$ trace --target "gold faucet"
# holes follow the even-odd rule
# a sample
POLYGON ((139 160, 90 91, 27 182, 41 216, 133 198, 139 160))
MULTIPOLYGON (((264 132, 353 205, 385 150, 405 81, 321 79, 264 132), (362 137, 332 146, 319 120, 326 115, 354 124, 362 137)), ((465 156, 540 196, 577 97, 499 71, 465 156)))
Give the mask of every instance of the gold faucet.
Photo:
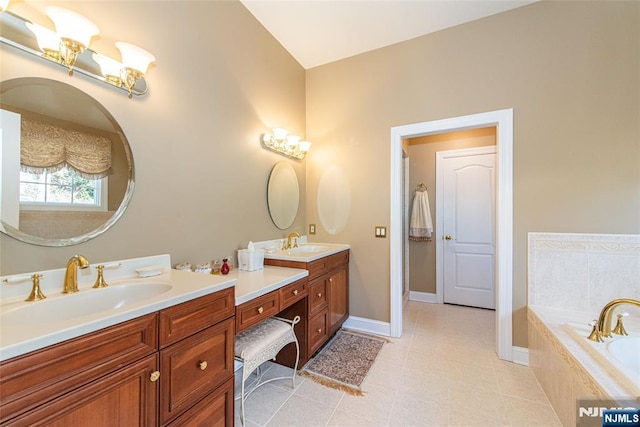
POLYGON ((89 262, 84 256, 80 255, 75 255, 69 260, 67 264, 65 276, 63 289, 63 293, 73 293, 78 292, 77 271, 78 268, 83 269, 89 267, 89 262))
POLYGON ((300 238, 300 234, 297 232, 293 232, 288 235, 286 244, 285 244, 283 249, 287 250, 292 248, 297 248, 298 246, 297 239, 300 238), (293 246, 291 246, 291 240, 294 236, 296 239, 293 246))
MULTIPOLYGON (((613 300, 606 304, 600 313, 598 321, 594 328, 597 328, 597 331, 600 337, 611 337, 612 330, 611 326, 613 314, 614 309, 621 305, 625 305, 627 304, 634 305, 640 307, 640 301, 632 299, 625 298, 613 300)), ((623 329, 622 324, 618 330, 623 329)), ((621 320, 619 317, 619 323, 621 320)))

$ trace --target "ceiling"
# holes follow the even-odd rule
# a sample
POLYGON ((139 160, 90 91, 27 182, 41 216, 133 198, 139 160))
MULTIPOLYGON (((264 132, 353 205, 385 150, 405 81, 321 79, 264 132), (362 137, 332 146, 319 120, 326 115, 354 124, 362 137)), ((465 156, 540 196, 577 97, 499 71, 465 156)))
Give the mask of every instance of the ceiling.
POLYGON ((245 6, 303 67, 307 69, 430 33, 532 3, 537 0, 240 0, 245 6))

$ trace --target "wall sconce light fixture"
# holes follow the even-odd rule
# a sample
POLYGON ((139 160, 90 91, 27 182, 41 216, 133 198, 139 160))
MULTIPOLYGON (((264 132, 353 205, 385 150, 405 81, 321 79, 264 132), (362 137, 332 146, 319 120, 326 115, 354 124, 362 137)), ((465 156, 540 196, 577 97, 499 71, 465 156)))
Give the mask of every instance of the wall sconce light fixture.
POLYGON ((83 53, 85 49, 90 45, 91 38, 99 33, 98 27, 89 20, 81 15, 69 10, 57 7, 48 7, 46 10, 48 16, 54 23, 58 37, 59 35, 59 59, 68 69, 70 77, 73 73, 73 66, 75 65, 77 56, 83 53))
POLYGON ((263 136, 262 141, 265 147, 271 150, 287 156, 298 159, 303 159, 309 151, 312 143, 308 141, 300 141, 300 136, 289 135, 287 129, 277 128, 273 128, 271 133, 265 133, 263 136))
POLYGON ((147 87, 144 77, 150 64, 155 61, 155 57, 144 49, 128 43, 120 42, 115 43, 121 54, 122 62, 89 49, 90 40, 99 33, 98 27, 78 13, 58 7, 46 7, 47 16, 54 22, 55 31, 27 20, 6 10, 9 0, 0 0, 0 41, 66 67, 71 77, 74 70, 127 91, 129 99, 133 94, 140 95, 146 93, 147 87))

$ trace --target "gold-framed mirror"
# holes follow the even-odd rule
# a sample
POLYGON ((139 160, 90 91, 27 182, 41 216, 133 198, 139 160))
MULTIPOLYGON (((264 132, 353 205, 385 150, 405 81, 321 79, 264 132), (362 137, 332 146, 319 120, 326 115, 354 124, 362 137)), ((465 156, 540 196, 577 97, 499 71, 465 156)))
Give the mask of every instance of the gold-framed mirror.
POLYGON ((0 81, 0 160, 2 167, 0 174, 0 231, 20 241, 43 246, 66 246, 82 243, 100 235, 110 228, 124 213, 132 196, 134 185, 134 165, 130 146, 120 126, 111 114, 96 100, 77 88, 55 80, 29 77, 0 81))

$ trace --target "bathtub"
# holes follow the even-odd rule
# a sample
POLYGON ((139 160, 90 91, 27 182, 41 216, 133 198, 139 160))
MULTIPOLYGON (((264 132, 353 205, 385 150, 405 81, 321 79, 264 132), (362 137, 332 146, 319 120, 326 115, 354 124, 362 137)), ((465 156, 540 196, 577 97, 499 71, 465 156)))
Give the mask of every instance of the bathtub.
POLYGON ((591 327, 575 323, 568 323, 564 326, 576 340, 615 377, 631 392, 633 396, 640 396, 640 332, 629 333, 629 336, 620 336, 613 334, 613 338, 606 339, 603 343, 591 341, 587 338, 591 331, 591 327))

